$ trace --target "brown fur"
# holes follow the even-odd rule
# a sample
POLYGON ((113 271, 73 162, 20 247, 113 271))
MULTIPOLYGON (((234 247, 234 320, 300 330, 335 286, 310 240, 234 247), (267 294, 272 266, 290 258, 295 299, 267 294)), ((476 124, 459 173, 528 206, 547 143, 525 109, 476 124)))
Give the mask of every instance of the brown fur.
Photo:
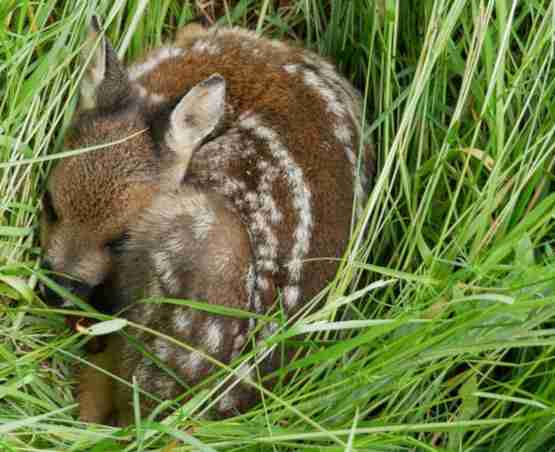
MULTIPOLYGON (((130 68, 131 80, 109 45, 100 46, 88 79, 84 81, 83 110, 66 142, 69 147, 86 147, 115 141, 133 135, 129 140, 64 160, 54 168, 47 187, 59 219, 43 220, 41 237, 46 259, 54 271, 68 273, 95 288, 89 301, 100 310, 111 312, 122 310, 122 317, 172 336, 223 363, 230 363, 240 351, 250 330, 249 321, 214 315, 171 304, 153 305, 136 301, 151 296, 200 300, 248 311, 268 312, 276 300, 277 290, 284 291, 286 313, 291 316, 324 287, 337 270, 337 262, 326 258, 340 258, 347 243, 352 216, 354 179, 347 151, 357 149, 359 135, 360 98, 347 82, 336 75, 331 65, 315 55, 235 29, 205 29, 196 24, 179 31, 174 48, 153 51, 130 68), (302 249, 302 272, 297 280, 290 264, 295 249, 302 249), (115 252, 109 244, 126 232, 126 244, 115 252), (225 107, 218 105, 225 88, 225 107), (291 295, 298 292, 300 303, 291 295)), ((204 381, 218 366, 187 349, 138 330, 129 330, 156 359, 146 358, 121 336, 109 337, 107 349, 94 360, 128 382, 135 376, 142 389, 156 396, 142 399, 145 414, 160 400, 176 397, 192 385, 204 381)), ((117 423, 124 425, 132 420, 130 388, 109 382, 95 371, 85 368, 80 375, 80 418, 102 423, 115 413, 117 423)), ((237 385, 217 407, 224 416, 249 407, 256 398, 244 383, 237 385)), ((270 358, 268 371, 278 362, 270 358)))

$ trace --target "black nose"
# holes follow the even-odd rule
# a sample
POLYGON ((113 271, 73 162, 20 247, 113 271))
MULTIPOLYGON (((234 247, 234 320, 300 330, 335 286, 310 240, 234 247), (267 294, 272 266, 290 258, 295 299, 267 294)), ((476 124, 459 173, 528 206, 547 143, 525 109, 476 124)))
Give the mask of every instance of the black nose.
MULTIPOLYGON (((93 287, 81 281, 58 274, 51 273, 47 276, 56 283, 82 300, 87 301, 93 289, 93 287)), ((65 306, 72 303, 70 301, 65 299, 59 294, 41 281, 39 284, 39 289, 43 297, 43 299, 48 305, 56 307, 65 306)), ((52 271, 52 267, 48 261, 43 261, 41 266, 43 270, 52 271)))

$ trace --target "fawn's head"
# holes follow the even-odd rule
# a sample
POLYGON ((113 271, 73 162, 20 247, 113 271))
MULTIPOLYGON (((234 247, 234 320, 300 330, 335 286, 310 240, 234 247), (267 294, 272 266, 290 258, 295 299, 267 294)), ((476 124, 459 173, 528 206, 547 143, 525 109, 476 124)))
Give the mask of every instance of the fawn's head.
MULTIPOLYGON (((118 59, 110 44, 102 34, 97 21, 94 19, 83 53, 87 61, 82 82, 79 113, 66 138, 65 146, 70 149, 94 148, 80 154, 58 161, 49 177, 43 201, 43 214, 41 220, 41 243, 43 250, 43 267, 54 272, 52 277, 60 284, 85 300, 94 295, 95 289, 106 286, 115 270, 115 263, 129 228, 160 190, 175 190, 182 184, 191 155, 216 128, 223 115, 225 100, 225 80, 216 74, 195 86, 172 108, 168 107, 167 118, 163 123, 149 121, 144 103, 135 86, 129 80, 126 69, 118 59)), ((63 304, 63 300, 49 289, 44 289, 47 302, 57 305, 63 304)), ((91 300, 99 310, 110 310, 101 300, 91 300)))

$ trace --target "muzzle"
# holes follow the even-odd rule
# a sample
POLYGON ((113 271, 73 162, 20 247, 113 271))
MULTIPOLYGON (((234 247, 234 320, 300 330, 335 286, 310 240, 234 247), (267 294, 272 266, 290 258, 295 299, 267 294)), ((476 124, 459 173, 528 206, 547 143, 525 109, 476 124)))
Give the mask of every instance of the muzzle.
MULTIPOLYGON (((63 276, 63 275, 52 274, 48 277, 54 281, 54 282, 84 301, 88 301, 89 298, 93 290, 93 287, 83 282, 76 279, 63 276)), ((43 297, 43 299, 49 306, 58 307, 67 307, 73 305, 69 300, 65 299, 52 289, 42 282, 39 282, 39 289, 43 297)), ((42 264, 42 269, 49 271, 53 271, 51 266, 46 260, 42 264)))

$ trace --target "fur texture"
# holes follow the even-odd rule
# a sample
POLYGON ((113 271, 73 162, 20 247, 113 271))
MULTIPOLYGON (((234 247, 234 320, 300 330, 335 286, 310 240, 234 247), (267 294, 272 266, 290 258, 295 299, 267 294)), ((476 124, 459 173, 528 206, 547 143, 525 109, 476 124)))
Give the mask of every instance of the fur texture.
MULTIPOLYGON (((348 240, 354 200, 363 201, 373 161, 363 161, 363 174, 357 175, 357 150, 360 137, 360 97, 326 60, 308 51, 263 38, 242 29, 204 28, 195 23, 179 32, 175 43, 154 50, 125 70, 96 26, 91 32, 89 48, 98 44, 83 82, 82 110, 66 142, 72 148, 112 143, 108 147, 61 161, 54 169, 48 183, 48 211, 41 226, 45 260, 53 271, 70 274, 91 288, 90 303, 104 312, 121 312, 121 316, 166 333, 196 350, 184 349, 171 342, 136 331, 130 331, 150 351, 149 359, 121 336, 109 337, 106 350, 91 359, 127 381, 134 379, 152 398, 144 397, 144 414, 159 400, 175 398, 189 386, 201 382, 218 367, 206 356, 227 364, 240 353, 254 322, 209 314, 177 305, 137 303, 140 298, 158 296, 199 300, 258 313, 269 313, 280 290, 287 315, 292 315, 320 291, 336 272, 338 262, 324 258, 340 258, 348 240)), ((80 375, 81 419, 105 423, 111 415, 120 425, 132 421, 130 390, 87 368, 80 375)), ((246 382, 248 375, 217 403, 219 414, 228 415, 248 408, 256 398, 246 382)))

